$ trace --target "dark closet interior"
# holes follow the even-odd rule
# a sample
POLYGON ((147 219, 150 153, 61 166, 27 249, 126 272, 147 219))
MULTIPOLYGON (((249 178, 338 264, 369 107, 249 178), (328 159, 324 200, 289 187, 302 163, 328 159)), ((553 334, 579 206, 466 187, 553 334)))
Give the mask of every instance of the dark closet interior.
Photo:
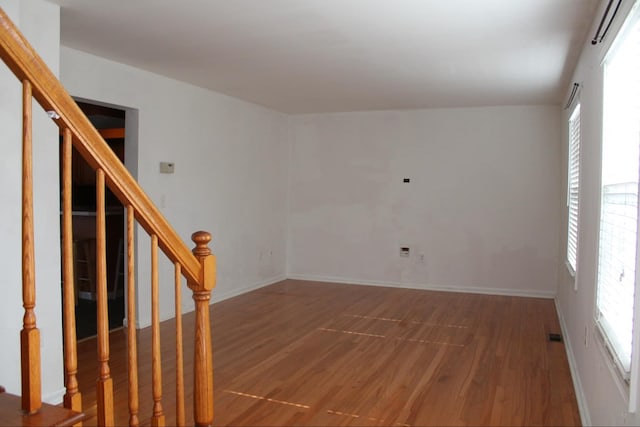
MULTIPOLYGON (((72 155, 72 200, 73 222, 73 252, 76 299, 76 333, 78 340, 93 336, 97 334, 96 306, 96 173, 74 148, 72 155)), ((124 207, 107 187, 105 196, 106 210, 106 220, 107 286, 109 313, 109 329, 115 329, 123 326, 124 310, 124 288, 125 284, 124 269, 125 252, 124 237, 124 207)), ((77 101, 80 107, 121 161, 124 162, 125 126, 125 111, 118 109, 77 101)))

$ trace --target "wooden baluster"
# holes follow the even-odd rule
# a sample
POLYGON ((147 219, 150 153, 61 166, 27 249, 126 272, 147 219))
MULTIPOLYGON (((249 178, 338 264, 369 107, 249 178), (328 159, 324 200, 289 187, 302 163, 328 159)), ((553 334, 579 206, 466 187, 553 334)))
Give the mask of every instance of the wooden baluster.
POLYGON ((129 408, 130 415, 129 420, 129 426, 134 427, 139 426, 139 420, 138 413, 139 407, 138 384, 137 340, 136 319, 135 275, 134 248, 135 241, 134 236, 134 208, 128 205, 127 210, 127 298, 128 364, 129 408))
POLYGON ((183 341, 181 299, 181 287, 182 283, 181 276, 181 265, 176 262, 175 265, 175 308, 176 330, 176 425, 181 427, 185 425, 185 411, 184 392, 183 341))
POLYGON ((64 407, 78 412, 82 411, 82 404, 81 395, 78 389, 77 375, 77 351, 75 305, 76 305, 73 250, 72 203, 72 137, 70 129, 64 128, 63 135, 62 183, 63 189, 63 285, 64 346, 65 380, 66 392, 64 396, 64 407))
POLYGON ((109 328, 107 298, 106 243, 105 183, 104 170, 98 169, 96 173, 96 258, 97 306, 97 329, 99 376, 97 382, 97 407, 98 425, 103 426, 114 426, 113 387, 109 364, 109 328))
POLYGON ((33 175, 32 152, 32 87, 30 82, 26 80, 23 83, 23 142, 22 165, 22 294, 24 311, 23 322, 23 328, 20 333, 21 345, 22 410, 32 414, 41 408, 41 373, 40 350, 40 333, 36 326, 35 306, 36 301, 34 243, 33 204, 33 175))
POLYGON ((153 414, 151 420, 152 426, 165 426, 165 418, 161 401, 162 396, 161 359, 160 336, 159 305, 158 256, 158 239, 156 234, 151 235, 151 259, 152 283, 152 372, 153 414))
POLYGON ((214 417, 213 400, 213 360, 209 314, 209 302, 212 290, 215 285, 215 258, 208 246, 212 236, 208 232, 200 231, 193 233, 192 238, 196 246, 192 251, 201 264, 201 273, 199 283, 187 282, 193 293, 196 313, 195 322, 194 359, 194 423, 198 426, 212 426, 214 417))

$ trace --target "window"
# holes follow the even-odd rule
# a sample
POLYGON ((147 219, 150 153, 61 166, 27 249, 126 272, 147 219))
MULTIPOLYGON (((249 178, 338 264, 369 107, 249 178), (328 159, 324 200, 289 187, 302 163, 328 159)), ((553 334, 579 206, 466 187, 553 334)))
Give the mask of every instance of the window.
POLYGON ((580 105, 578 102, 571 115, 569 121, 568 167, 567 194, 568 219, 567 254, 567 264, 572 275, 575 275, 577 267, 578 231, 579 186, 580 154, 580 105))
POLYGON ((632 348, 634 299, 636 284, 636 256, 638 213, 638 190, 640 143, 640 26, 637 13, 631 13, 632 19, 626 22, 612 46, 604 62, 604 87, 600 222, 596 321, 617 366, 625 380, 629 380, 632 348))

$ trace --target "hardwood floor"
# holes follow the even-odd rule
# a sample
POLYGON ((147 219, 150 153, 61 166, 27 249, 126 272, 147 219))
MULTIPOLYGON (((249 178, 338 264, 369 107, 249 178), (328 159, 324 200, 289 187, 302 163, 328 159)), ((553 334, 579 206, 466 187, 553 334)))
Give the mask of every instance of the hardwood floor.
MULTIPOLYGON (((580 420, 563 343, 548 341, 548 334, 560 332, 553 300, 451 293, 288 280, 212 305, 214 359, 215 425, 254 426, 327 425, 392 426, 464 425, 580 425, 580 420)), ((111 366, 119 425, 127 425, 126 338, 124 331, 115 331, 111 338, 111 366)), ((174 424, 175 376, 173 321, 163 323, 163 401, 168 425, 174 424)), ((150 330, 139 332, 140 397, 140 416, 142 424, 148 424, 151 411, 150 330)), ((90 415, 95 412, 88 403, 94 400, 95 356, 95 339, 79 343, 80 382, 84 405, 90 415)), ((187 424, 191 423, 191 373, 193 315, 184 315, 186 372, 187 424)), ((95 418, 90 418, 84 425, 95 425, 95 418)))

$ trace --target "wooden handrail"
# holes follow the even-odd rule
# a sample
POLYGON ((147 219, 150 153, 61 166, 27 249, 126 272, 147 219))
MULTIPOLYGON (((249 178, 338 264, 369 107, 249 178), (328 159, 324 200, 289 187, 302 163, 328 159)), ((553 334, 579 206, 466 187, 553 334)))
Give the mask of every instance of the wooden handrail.
POLYGON ((72 216, 72 137, 68 128, 63 134, 62 167, 63 205, 63 222, 62 227, 63 243, 62 247, 63 297, 64 339, 65 380, 66 392, 64 396, 65 407, 78 412, 82 410, 82 400, 76 375, 78 370, 77 357, 76 326, 75 311, 76 293, 74 285, 73 244, 72 237, 73 231, 72 216))
POLYGON ((165 416, 161 400, 162 398, 162 379, 160 329, 159 306, 159 288, 158 265, 157 246, 158 248, 157 236, 151 235, 151 291, 152 295, 151 298, 152 302, 151 306, 152 314, 152 384, 153 414, 151 418, 151 425, 154 426, 165 426, 165 416))
MULTIPOLYGON (((71 144, 96 172, 96 235, 98 338, 98 377, 96 387, 96 412, 98 425, 114 425, 113 381, 110 375, 106 267, 105 206, 105 187, 109 188, 127 209, 127 251, 129 308, 129 393, 130 425, 139 425, 137 362, 135 338, 134 275, 134 218, 152 239, 152 256, 153 378, 153 410, 152 425, 164 425, 165 417, 161 403, 162 393, 159 344, 159 291, 157 251, 159 247, 176 267, 176 290, 180 289, 180 275, 186 278, 195 302, 193 413, 194 423, 199 426, 210 426, 213 422, 213 364, 209 310, 211 291, 215 285, 215 257, 208 247, 212 235, 204 231, 193 232, 192 239, 196 246, 191 252, 158 210, 44 62, 0 7, 0 57, 24 86, 24 149, 23 204, 23 277, 24 327, 21 333, 23 408, 28 413, 36 412, 41 405, 40 374, 40 337, 35 321, 35 290, 33 260, 33 237, 31 173, 31 100, 35 99, 57 124, 64 139, 63 259, 67 262, 64 267, 65 353, 66 384, 65 407, 80 410, 81 400, 75 376, 77 365, 73 312, 74 289, 71 285, 73 269, 70 263, 73 248, 70 214, 71 189, 69 176, 71 144)), ((184 424, 184 399, 182 378, 177 381, 177 396, 183 396, 177 403, 178 424, 184 424)), ((177 327, 177 345, 182 341, 181 325, 177 327)), ((182 352, 178 347, 176 358, 182 364, 182 352)), ((177 290, 176 305, 180 305, 180 295, 177 290)), ((177 366, 176 371, 182 376, 182 368, 177 366)), ((176 317, 182 312, 176 308, 176 317)))
POLYGON ((68 128, 72 133, 74 146, 85 160, 95 169, 103 169, 108 187, 125 206, 131 205, 134 209, 137 220, 149 235, 157 235, 159 246, 171 261, 181 263, 182 272, 189 281, 200 282, 204 279, 200 263, 155 206, 101 136, 52 72, 10 20, 2 8, 0 8, 0 56, 20 81, 31 81, 33 96, 46 111, 53 111, 61 116, 55 121, 61 129, 68 128))
POLYGON ((192 240, 196 245, 193 252, 200 262, 203 268, 203 280, 199 282, 189 282, 188 285, 193 292, 193 298, 196 308, 196 322, 194 357, 194 387, 193 392, 194 414, 194 422, 196 426, 210 426, 214 418, 213 397, 213 358, 211 353, 204 350, 211 347, 210 321, 208 309, 211 291, 215 285, 215 257, 211 252, 208 246, 211 239, 211 234, 202 231, 192 233, 192 240))
POLYGON ((114 426, 113 399, 113 381, 110 374, 109 360, 110 356, 107 295, 106 248, 106 232, 105 193, 105 178, 103 170, 99 169, 96 172, 96 191, 97 195, 96 220, 96 272, 97 302, 96 306, 97 314, 97 338, 99 374, 96 384, 97 388, 97 417, 99 426, 114 426))
POLYGON ((176 426, 181 427, 185 426, 185 409, 184 386, 184 373, 183 350, 182 306, 182 299, 181 292, 182 279, 181 266, 176 262, 174 272, 174 291, 175 299, 176 343, 176 426))
POLYGON ((35 413, 40 409, 41 405, 40 339, 40 333, 36 325, 36 318, 35 309, 36 301, 34 231, 33 214, 33 193, 32 130, 32 87, 29 81, 23 81, 23 116, 22 171, 22 273, 23 281, 22 294, 24 310, 23 328, 20 334, 21 340, 22 403, 22 409, 28 413, 35 413))
POLYGON ((127 311, 128 324, 127 326, 128 370, 129 413, 130 411, 129 424, 130 427, 139 427, 139 422, 138 369, 137 345, 136 316, 136 307, 135 303, 136 299, 135 284, 134 239, 134 215, 133 208, 129 205, 126 210, 127 212, 126 229, 127 239, 127 268, 128 281, 127 296, 128 300, 127 311))

